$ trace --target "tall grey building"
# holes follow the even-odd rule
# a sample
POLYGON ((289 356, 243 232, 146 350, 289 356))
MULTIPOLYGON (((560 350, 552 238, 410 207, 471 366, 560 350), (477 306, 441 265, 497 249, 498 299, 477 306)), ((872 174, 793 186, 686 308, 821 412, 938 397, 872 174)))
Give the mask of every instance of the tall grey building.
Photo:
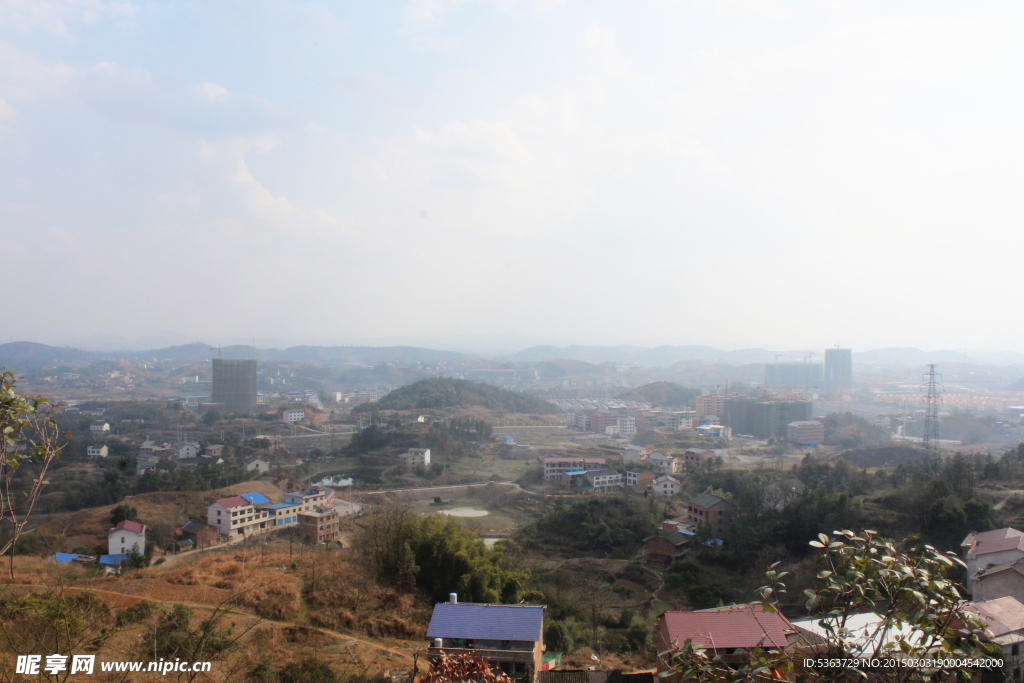
POLYGON ((825 349, 824 375, 825 385, 830 390, 836 391, 850 388, 853 384, 852 377, 852 351, 848 349, 825 349))
POLYGON ((217 358, 212 360, 212 402, 224 404, 226 413, 250 412, 255 409, 257 402, 257 360, 229 360, 217 358))

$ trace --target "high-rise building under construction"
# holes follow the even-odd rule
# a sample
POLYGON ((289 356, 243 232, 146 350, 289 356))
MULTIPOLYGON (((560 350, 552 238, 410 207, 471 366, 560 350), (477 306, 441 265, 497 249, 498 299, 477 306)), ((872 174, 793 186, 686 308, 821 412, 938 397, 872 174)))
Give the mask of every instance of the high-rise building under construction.
POLYGON ((257 404, 257 360, 230 360, 217 358, 212 360, 212 402, 217 403, 222 403, 226 413, 252 412, 257 404))
POLYGON ((824 383, 828 390, 835 391, 844 390, 852 387, 852 351, 848 349, 825 349, 824 374, 824 383))
POLYGON ((823 368, 822 364, 794 363, 765 364, 765 386, 766 390, 774 389, 783 387, 798 388, 812 387, 816 388, 821 386, 823 378, 823 368))

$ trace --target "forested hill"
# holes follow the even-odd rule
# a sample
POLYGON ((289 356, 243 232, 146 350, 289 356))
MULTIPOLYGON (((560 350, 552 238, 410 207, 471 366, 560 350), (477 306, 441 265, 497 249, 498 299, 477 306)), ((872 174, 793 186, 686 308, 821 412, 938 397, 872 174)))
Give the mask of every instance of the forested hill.
POLYGON ((370 412, 375 407, 382 410, 405 410, 480 406, 488 409, 516 413, 549 414, 558 412, 558 407, 536 396, 510 391, 489 385, 470 381, 447 378, 429 378, 403 387, 389 393, 377 403, 369 403, 358 406, 353 412, 370 412))
POLYGON ((645 402, 655 406, 693 406, 696 397, 700 395, 700 390, 685 387, 675 382, 660 381, 644 385, 621 394, 619 398, 629 400, 633 400, 645 402))

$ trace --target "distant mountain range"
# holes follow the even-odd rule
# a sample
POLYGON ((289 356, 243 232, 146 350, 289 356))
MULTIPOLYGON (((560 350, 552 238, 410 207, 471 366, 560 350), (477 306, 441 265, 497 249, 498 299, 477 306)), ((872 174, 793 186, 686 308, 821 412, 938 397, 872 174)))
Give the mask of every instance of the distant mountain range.
POLYGON ((276 360, 318 363, 347 363, 372 365, 384 362, 406 365, 418 363, 429 364, 465 363, 475 358, 468 354, 411 347, 366 347, 344 346, 332 347, 300 346, 283 349, 255 349, 250 346, 229 346, 218 349, 202 342, 145 351, 117 351, 103 352, 85 351, 69 347, 58 347, 30 342, 13 342, 0 345, 0 367, 27 368, 67 365, 77 365, 105 360, 116 360, 198 362, 220 356, 227 359, 243 359, 276 360))
MULTIPOLYGON (((529 348, 493 359, 513 363, 533 363, 555 360, 571 360, 595 364, 618 363, 651 367, 669 367, 681 363, 712 364, 745 366, 776 362, 776 352, 758 348, 728 351, 701 345, 646 347, 624 345, 614 346, 558 346, 542 345, 529 348)), ((387 362, 403 365, 463 364, 482 359, 479 355, 409 346, 295 346, 283 349, 255 349, 250 346, 234 345, 220 348, 221 357, 317 363, 348 363, 370 365, 387 362)), ((117 351, 99 352, 20 341, 0 345, 0 366, 17 369, 61 365, 77 365, 104 360, 149 360, 197 362, 216 357, 218 350, 208 344, 198 342, 144 351, 117 351)), ((970 354, 952 350, 924 351, 914 348, 884 348, 853 353, 854 365, 916 367, 930 363, 1011 366, 1024 366, 1024 353, 1013 352, 970 354)), ((779 353, 778 359, 783 362, 799 362, 804 359, 801 352, 779 353)), ((816 354, 811 360, 821 363, 824 356, 816 354)))

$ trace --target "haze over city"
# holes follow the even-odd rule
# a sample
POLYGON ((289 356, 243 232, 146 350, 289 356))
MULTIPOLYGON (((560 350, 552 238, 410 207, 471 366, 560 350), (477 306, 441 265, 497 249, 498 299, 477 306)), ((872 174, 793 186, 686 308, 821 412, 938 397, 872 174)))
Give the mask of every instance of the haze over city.
POLYGON ((0 340, 0 680, 226 683, 792 683, 1024 682, 1024 340, 1020 318, 1024 158, 1024 3, 878 0, 0 0, 0 260, 5 288, 0 340))
POLYGON ((92 2, 0 2, 0 253, 18 290, 19 313, 3 330, 3 341, 30 340, 103 349, 155 347, 181 342, 382 343, 413 340, 456 347, 464 334, 492 339, 482 346, 513 350, 539 343, 688 343, 794 349, 834 346, 1023 351, 1015 309, 1022 238, 1017 188, 1022 178, 1020 5, 995 3, 667 2, 413 2, 354 5, 275 2, 156 4, 92 2))

